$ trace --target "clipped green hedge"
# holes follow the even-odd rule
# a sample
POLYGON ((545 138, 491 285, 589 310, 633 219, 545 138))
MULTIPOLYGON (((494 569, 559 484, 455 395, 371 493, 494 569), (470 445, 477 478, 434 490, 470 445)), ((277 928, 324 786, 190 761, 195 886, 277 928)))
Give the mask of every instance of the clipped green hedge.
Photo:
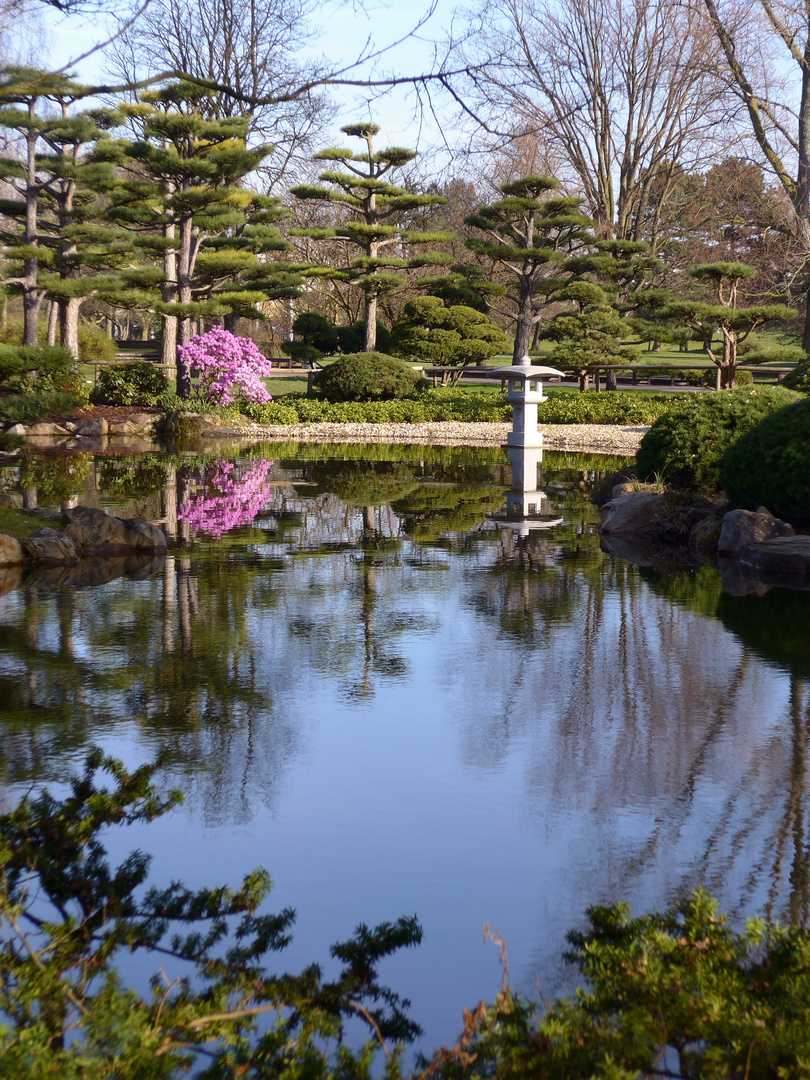
POLYGON ((548 390, 546 403, 538 408, 539 423, 547 424, 650 424, 672 409, 676 401, 672 393, 651 393, 627 391, 606 392, 586 391, 582 393, 548 390))
POLYGON ((643 438, 636 458, 638 475, 643 479, 651 479, 658 473, 668 484, 686 488, 711 491, 720 487, 719 462, 732 442, 754 426, 764 417, 796 401, 798 394, 780 387, 745 388, 704 395, 690 395, 679 400, 671 411, 657 420, 643 438))
POLYGON ((810 400, 806 397, 765 417, 730 446, 720 462, 720 481, 730 499, 741 506, 753 509, 762 504, 779 517, 802 522, 810 521, 810 413, 810 400))
MULTIPOLYGON (((249 418, 263 425, 286 425, 317 422, 406 423, 453 421, 458 422, 509 422, 513 411, 499 393, 470 393, 459 389, 433 388, 403 399, 392 401, 332 403, 292 393, 268 404, 248 404, 243 411, 249 418)), ((551 391, 539 411, 540 424, 650 424, 674 406, 672 394, 571 392, 551 391)))

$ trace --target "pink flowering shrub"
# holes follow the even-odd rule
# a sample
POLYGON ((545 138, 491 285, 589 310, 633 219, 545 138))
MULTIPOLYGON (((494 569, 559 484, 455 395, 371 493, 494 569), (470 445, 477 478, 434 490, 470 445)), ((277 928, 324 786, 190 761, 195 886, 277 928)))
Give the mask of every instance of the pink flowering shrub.
POLYGON ((273 463, 265 460, 255 460, 237 465, 230 461, 221 460, 210 463, 198 477, 202 490, 183 501, 178 509, 178 518, 187 522, 195 529, 205 531, 216 539, 235 527, 251 523, 272 498, 272 490, 265 478, 273 463))
POLYGON ((199 376, 199 391, 212 403, 227 405, 241 397, 251 402, 266 403, 272 399, 261 379, 271 374, 272 363, 261 352, 251 339, 235 336, 221 327, 216 326, 204 334, 196 336, 186 345, 178 349, 179 359, 190 365, 193 375, 199 376))

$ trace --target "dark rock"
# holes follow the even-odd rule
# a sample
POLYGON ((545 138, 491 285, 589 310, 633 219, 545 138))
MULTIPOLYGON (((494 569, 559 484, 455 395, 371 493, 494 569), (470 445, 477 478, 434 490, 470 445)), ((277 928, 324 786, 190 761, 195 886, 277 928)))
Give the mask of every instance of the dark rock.
POLYGON ((727 513, 724 517, 718 544, 718 553, 729 554, 745 559, 749 547, 778 537, 794 535, 794 529, 789 524, 774 517, 765 509, 761 507, 755 512, 743 510, 734 510, 727 513))
POLYGON ((760 572, 765 572, 768 576, 775 575, 789 577, 798 581, 810 582, 810 535, 784 535, 756 544, 750 545, 745 555, 740 559, 760 572))
POLYGON ((601 516, 600 532, 611 534, 653 534, 664 507, 664 494, 645 491, 635 491, 608 502, 602 507, 601 516))
POLYGON ((143 518, 122 519, 114 517, 94 508, 79 506, 65 512, 64 517, 69 523, 66 532, 81 552, 92 550, 124 554, 131 551, 152 552, 164 552, 167 547, 165 536, 157 526, 143 518))
POLYGON ((77 422, 74 429, 74 433, 79 436, 86 437, 96 437, 103 436, 108 434, 108 424, 106 419, 102 418, 88 418, 77 422))
POLYGON ((46 526, 21 542, 27 560, 36 563, 69 563, 78 561, 77 551, 72 538, 65 534, 46 526))
POLYGON ((715 516, 710 516, 697 521, 690 531, 689 538, 689 545, 692 550, 717 552, 719 540, 723 524, 723 519, 715 516))

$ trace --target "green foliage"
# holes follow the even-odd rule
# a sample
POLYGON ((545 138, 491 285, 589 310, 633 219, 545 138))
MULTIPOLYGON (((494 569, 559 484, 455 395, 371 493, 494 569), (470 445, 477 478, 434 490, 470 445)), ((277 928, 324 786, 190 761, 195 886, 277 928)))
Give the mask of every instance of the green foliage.
POLYGON ((538 408, 539 424, 651 424, 672 409, 674 404, 672 394, 624 391, 615 393, 588 391, 579 394, 562 391, 548 390, 547 395, 548 400, 538 408))
POLYGON ((32 424, 43 420, 64 418, 73 414, 86 402, 86 398, 54 391, 45 391, 11 395, 0 397, 0 418, 10 424, 32 424))
POLYGON ((797 395, 780 387, 758 387, 731 391, 720 394, 691 395, 679 402, 665 415, 656 421, 643 438, 637 456, 638 476, 649 480, 658 472, 668 484, 701 490, 715 490, 719 483, 719 461, 732 442, 767 415, 795 401, 797 395))
POLYGON ((169 391, 160 397, 157 404, 165 413, 184 413, 208 415, 215 415, 227 420, 236 420, 241 414, 239 405, 235 403, 221 405, 210 401, 204 396, 197 394, 193 394, 187 397, 181 397, 169 391))
POLYGON ((29 423, 46 415, 59 415, 59 409, 70 412, 80 403, 86 402, 89 397, 89 386, 69 351, 60 347, 9 345, 0 345, 0 386, 24 398, 31 398, 30 403, 6 396, 0 404, 0 415, 24 423, 23 414, 27 415, 29 423), (70 402, 57 400, 53 395, 72 398, 70 402), (10 412, 3 411, 7 405, 10 412))
POLYGON ((102 330, 94 324, 80 319, 78 327, 79 356, 81 361, 87 363, 94 363, 114 360, 117 355, 117 347, 114 341, 102 330))
POLYGON ((798 365, 792 371, 785 375, 780 384, 783 387, 806 394, 810 393, 810 360, 798 365))
POLYGON ((627 904, 590 908, 587 931, 568 934, 571 949, 567 956, 590 986, 571 999, 554 1002, 543 1014, 505 985, 493 1004, 467 1014, 466 1031, 457 1045, 435 1055, 431 1076, 456 1080, 462 1077, 561 1080, 590 1080, 594 1077, 628 1080, 653 1075, 668 1075, 685 1080, 719 1078, 735 1080, 751 1077, 786 1080, 805 1076, 810 1055, 810 932, 801 928, 782 928, 751 919, 742 933, 733 932, 712 899, 700 889, 689 899, 666 913, 653 912, 631 920, 627 904), (668 1072, 659 1057, 666 1046, 677 1055, 678 1067, 668 1072))
MULTIPOLYGON (((498 392, 473 393, 451 388, 431 388, 406 398, 394 401, 332 403, 292 394, 266 405, 252 404, 245 407, 245 414, 256 422, 265 425, 327 422, 404 423, 454 421, 459 422, 505 422, 511 420, 512 409, 498 392)), ((672 395, 628 392, 609 394, 590 391, 582 394, 551 390, 540 410, 540 424, 650 424, 674 407, 672 395)))
POLYGON ((401 356, 431 365, 458 366, 483 363, 494 355, 511 350, 512 343, 505 333, 495 326, 484 313, 464 305, 446 305, 444 301, 434 296, 425 296, 411 301, 405 305, 402 316, 393 327, 391 350, 401 356))
POLYGON ((405 397, 413 393, 421 381, 421 376, 409 365, 394 357, 375 352, 365 352, 345 355, 315 376, 314 385, 317 393, 329 402, 354 401, 382 401, 405 397))
POLYGON ((165 485, 167 477, 167 466, 158 458, 143 455, 137 457, 105 458, 100 460, 98 466, 98 481, 100 489, 108 496, 119 498, 143 498, 158 491, 165 485))
MULTIPOLYGON (((355 1054, 340 1043, 347 1018, 360 1016, 377 1042, 410 1040, 420 1030, 407 1014, 407 1003, 378 981, 377 966, 389 955, 422 939, 417 921, 405 918, 371 929, 361 924, 351 939, 333 946, 330 955, 342 964, 337 976, 328 982, 314 963, 298 974, 274 974, 266 968, 267 955, 288 945, 295 912, 258 913, 272 886, 265 870, 253 870, 236 890, 221 886, 192 892, 179 883, 145 889, 150 858, 136 850, 116 867, 107 856, 103 840, 110 827, 155 820, 182 800, 178 792, 161 795, 153 781, 156 764, 131 771, 95 749, 61 801, 47 791, 26 795, 13 811, 0 817, 0 1070, 4 1076, 113 1077, 146 1080, 174 1077, 190 1068, 199 1049, 205 1053, 204 1077, 368 1078, 374 1049, 371 1041, 355 1054), (157 972, 146 994, 125 986, 116 966, 134 951, 154 955, 157 972)), ((399 1075, 398 1056, 393 1056, 388 1075, 399 1075)))
POLYGON ((147 360, 135 360, 123 365, 106 367, 99 372, 97 384, 92 396, 94 402, 115 405, 131 405, 154 406, 159 404, 162 396, 166 394, 169 388, 168 380, 161 370, 147 360))
MULTIPOLYGON (((365 332, 364 324, 359 322, 348 325, 336 325, 317 313, 305 312, 298 316, 293 324, 293 331, 302 340, 286 342, 281 346, 283 352, 299 362, 306 363, 337 352, 348 354, 363 351, 365 332)), ((378 321, 376 327, 376 338, 379 351, 387 353, 391 338, 390 331, 378 321)))
MULTIPOLYGON (((79 361, 90 363, 109 361, 117 357, 117 348, 115 342, 103 331, 93 323, 80 319, 78 325, 79 361)), ((0 343, 21 346, 23 339, 23 318, 9 317, 0 333, 0 343)), ((44 333, 44 327, 40 324, 40 339, 44 333)))
POLYGON ((764 504, 772 513, 789 520, 805 522, 810 520, 810 445, 807 440, 810 427, 810 399, 805 397, 765 417, 739 437, 728 449, 720 463, 720 478, 723 488, 731 499, 743 507, 754 508, 764 504))

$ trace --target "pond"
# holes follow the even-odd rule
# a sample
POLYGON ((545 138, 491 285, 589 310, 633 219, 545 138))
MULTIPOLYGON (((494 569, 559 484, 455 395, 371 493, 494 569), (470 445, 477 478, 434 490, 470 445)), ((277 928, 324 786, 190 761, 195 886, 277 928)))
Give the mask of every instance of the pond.
POLYGON ((420 948, 386 961, 381 976, 411 1000, 427 1048, 456 1037, 463 1009, 496 994, 501 975, 498 949, 484 942, 484 923, 504 936, 512 985, 545 998, 572 989, 562 957, 566 929, 582 925, 587 906, 625 897, 637 911, 666 905, 703 882, 737 920, 755 911, 798 923, 808 920, 809 594, 776 589, 746 596, 728 595, 713 567, 652 569, 612 560, 600 551, 591 489, 613 460, 547 452, 542 463, 542 527, 529 531, 503 519, 512 470, 503 451, 274 444, 225 455, 33 456, 0 476, 7 500, 45 506, 78 501, 157 519, 176 541, 167 558, 119 567, 115 579, 98 567, 0 583, 0 750, 5 806, 36 781, 63 782, 95 743, 134 765, 168 745, 173 755, 163 782, 185 792, 184 807, 153 824, 110 839, 118 856, 138 846, 153 853, 153 880, 235 884, 257 864, 274 876, 273 905, 297 909, 296 940, 278 962, 290 971, 317 959, 329 970, 328 946, 366 924, 417 914, 426 935, 420 948))

